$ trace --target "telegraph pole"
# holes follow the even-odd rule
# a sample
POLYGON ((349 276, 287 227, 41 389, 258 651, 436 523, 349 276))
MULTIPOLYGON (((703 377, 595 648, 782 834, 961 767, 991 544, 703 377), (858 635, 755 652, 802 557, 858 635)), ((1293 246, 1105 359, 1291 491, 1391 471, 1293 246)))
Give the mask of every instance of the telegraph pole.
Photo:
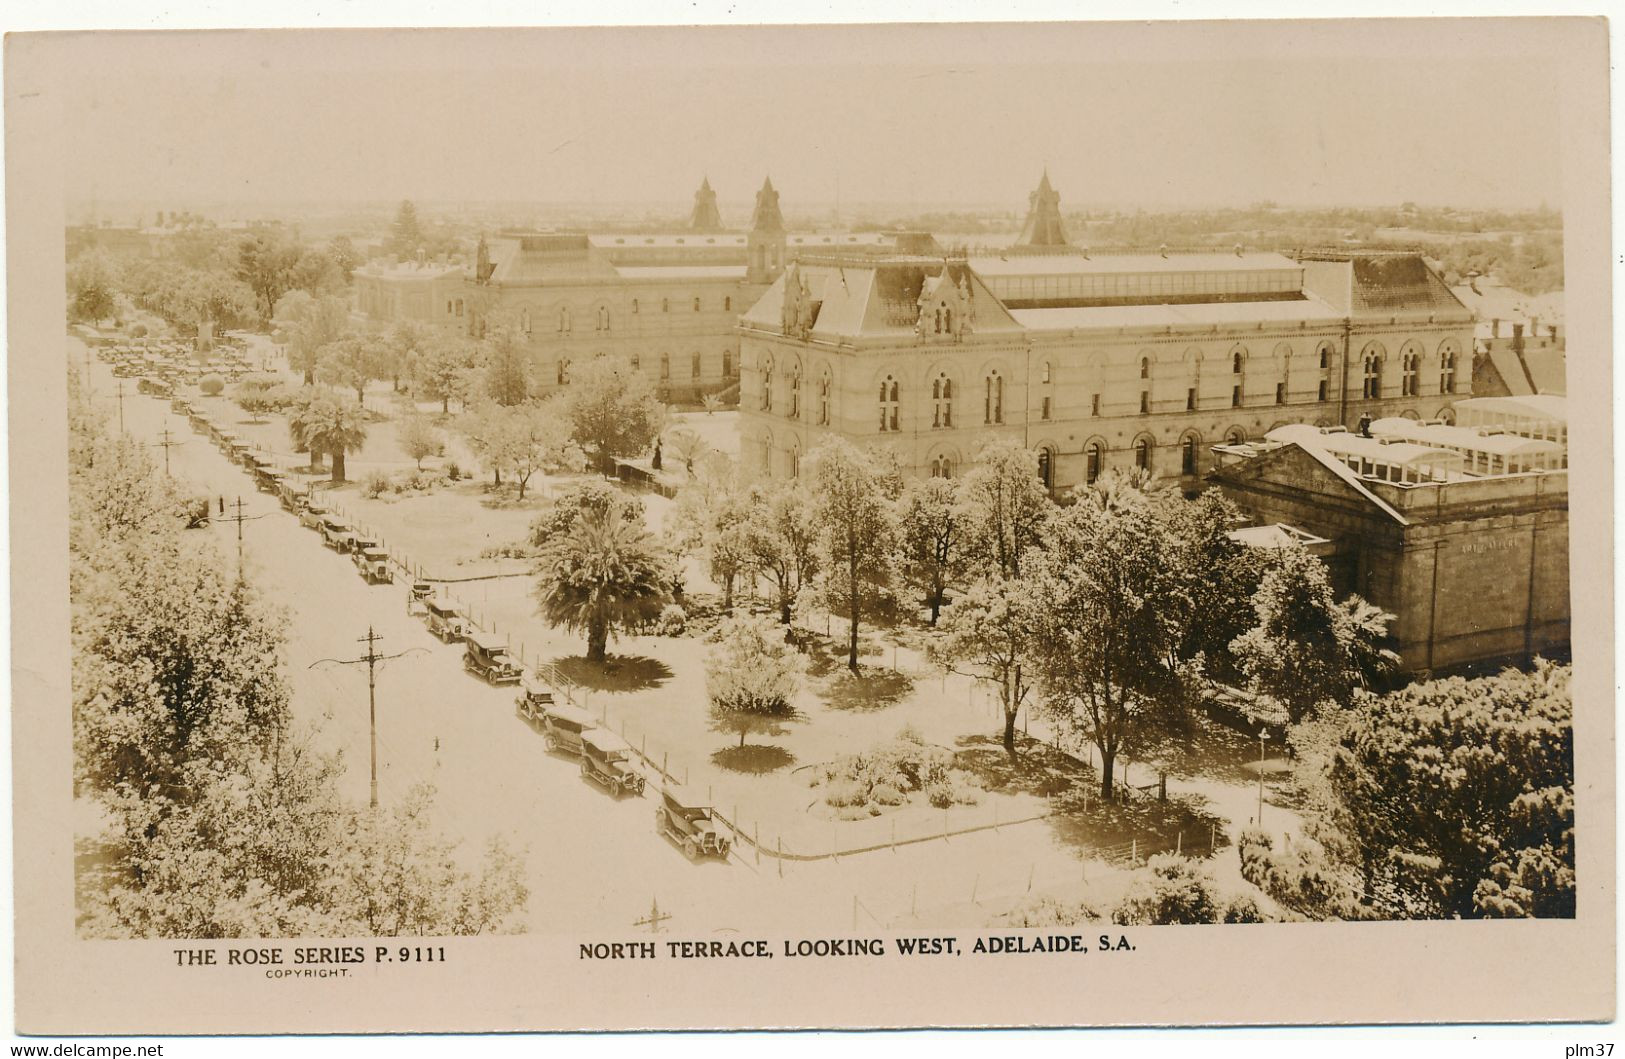
MULTIPOLYGON (((160 446, 164 449, 165 470, 166 476, 170 476, 170 470, 169 449, 174 446, 183 442, 171 440, 171 433, 167 427, 162 432, 162 440, 153 444, 160 446)), ((121 424, 122 422, 122 401, 121 403, 121 424)))
POLYGON ((265 517, 265 515, 247 516, 243 514, 243 502, 240 496, 234 502, 232 506, 236 509, 236 514, 232 516, 222 516, 223 521, 236 522, 238 580, 243 579, 243 522, 265 517))
POLYGON ((368 672, 369 711, 370 795, 370 807, 376 809, 378 805, 377 770, 376 765, 376 669, 380 663, 412 654, 427 653, 424 648, 412 648, 406 651, 390 655, 377 654, 376 645, 381 638, 370 625, 367 635, 357 640, 367 645, 366 653, 359 658, 347 660, 323 659, 311 664, 310 668, 327 663, 342 665, 354 665, 366 663, 368 672))
MULTIPOLYGON (((124 392, 122 378, 117 383, 117 395, 119 411, 119 426, 121 434, 125 432, 124 411, 124 392)), ((167 468, 167 448, 166 450, 166 470, 167 468)))

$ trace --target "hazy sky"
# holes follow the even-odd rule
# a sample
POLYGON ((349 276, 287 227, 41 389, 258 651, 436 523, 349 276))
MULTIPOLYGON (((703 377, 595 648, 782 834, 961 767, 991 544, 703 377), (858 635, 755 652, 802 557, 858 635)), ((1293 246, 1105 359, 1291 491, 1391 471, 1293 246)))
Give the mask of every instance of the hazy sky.
POLYGON ((685 203, 704 173, 726 204, 745 204, 768 172, 790 207, 840 197, 846 202, 995 204, 1019 211, 1045 165, 1066 206, 1243 205, 1267 198, 1288 205, 1418 203, 1484 206, 1561 205, 1560 134, 1549 62, 1520 45, 1519 34, 1443 22, 1394 27, 1282 24, 779 29, 134 35, 66 40, 72 60, 59 91, 74 156, 64 161, 67 200, 260 203, 305 200, 685 203))

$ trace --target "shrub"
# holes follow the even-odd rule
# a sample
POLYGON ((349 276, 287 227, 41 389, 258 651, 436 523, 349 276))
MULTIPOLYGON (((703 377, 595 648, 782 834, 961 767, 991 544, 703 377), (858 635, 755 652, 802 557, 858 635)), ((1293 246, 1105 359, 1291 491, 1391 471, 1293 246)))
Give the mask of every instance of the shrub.
POLYGON ((1041 895, 1028 898, 1014 906, 1006 916, 1007 925, 1015 927, 1045 927, 1072 926, 1100 920, 1101 914, 1086 902, 1067 902, 1050 895, 1041 895))
POLYGON ((867 793, 861 785, 854 781, 845 779, 834 779, 829 784, 825 793, 825 803, 836 808, 862 805, 867 799, 867 793))
POLYGON ((654 625, 654 633, 662 636, 677 637, 682 636, 686 631, 687 615, 683 608, 674 604, 668 604, 662 611, 654 625))
POLYGON ((849 821, 869 818, 874 812, 859 805, 839 807, 835 814, 837 819, 849 821))
POLYGON ((462 470, 456 461, 447 461, 446 468, 446 476, 450 481, 455 482, 462 477, 462 470))
POLYGON ((901 805, 906 802, 906 795, 896 787, 888 783, 880 783, 871 788, 869 795, 872 801, 880 805, 889 806, 901 805))
POLYGON ((200 392, 206 396, 217 396, 223 392, 225 385, 223 378, 218 374, 210 373, 202 377, 198 384, 200 392))
POLYGON ((1148 861, 1149 871, 1132 885, 1113 913, 1113 922, 1120 925, 1210 924, 1220 921, 1224 906, 1209 867, 1195 860, 1172 854, 1158 854, 1148 861))
POLYGON ((1320 844, 1311 839, 1301 839, 1280 851, 1274 850, 1272 837, 1256 829, 1247 829, 1237 842, 1242 877, 1263 891, 1284 907, 1314 918, 1354 918, 1358 913, 1358 893, 1355 883, 1333 865, 1320 844))
POLYGON ((931 805, 936 808, 946 809, 952 806, 955 800, 953 787, 947 780, 930 783, 925 789, 927 797, 931 805))
POLYGON ((1227 924, 1260 923, 1267 921, 1254 898, 1247 894, 1236 894, 1231 897, 1224 907, 1220 921, 1227 924))
POLYGON ((950 784, 951 795, 955 804, 972 805, 979 804, 981 797, 979 790, 969 783, 962 781, 956 781, 950 784))
POLYGON ((362 493, 365 497, 375 499, 384 493, 393 491, 394 486, 388 474, 380 470, 375 470, 368 473, 362 484, 362 493))

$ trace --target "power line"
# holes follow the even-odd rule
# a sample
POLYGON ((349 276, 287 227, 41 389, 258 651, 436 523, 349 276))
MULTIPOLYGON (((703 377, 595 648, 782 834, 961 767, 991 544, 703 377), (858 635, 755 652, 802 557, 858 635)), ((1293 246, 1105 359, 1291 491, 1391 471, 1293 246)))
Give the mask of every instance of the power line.
POLYGON ((381 638, 369 624, 367 635, 357 640, 367 645, 366 653, 359 658, 346 660, 334 659, 322 659, 310 664, 309 669, 324 664, 347 665, 367 664, 368 674, 369 710, 370 782, 370 806, 376 810, 378 803, 376 700, 376 668, 383 662, 414 654, 427 654, 426 649, 419 647, 389 655, 379 655, 376 650, 376 644, 381 638))

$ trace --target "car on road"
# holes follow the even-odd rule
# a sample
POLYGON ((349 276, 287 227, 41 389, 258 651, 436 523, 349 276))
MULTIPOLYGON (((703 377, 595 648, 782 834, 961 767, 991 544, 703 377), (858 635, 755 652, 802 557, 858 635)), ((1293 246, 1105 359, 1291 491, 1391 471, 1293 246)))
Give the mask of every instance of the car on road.
POLYGON ((545 715, 555 704, 554 691, 532 674, 522 676, 520 693, 516 698, 516 713, 538 731, 545 728, 545 715))
POLYGON ((329 511, 325 503, 314 497, 306 500, 299 514, 300 524, 305 527, 320 530, 329 511))
POLYGON ((645 786, 645 777, 632 767, 633 748, 620 736, 603 728, 589 728, 582 732, 581 770, 583 777, 599 784, 618 798, 624 794, 642 796, 645 786))
POLYGON ((349 541, 353 538, 353 533, 347 520, 340 516, 329 513, 322 515, 320 528, 324 544, 341 552, 347 551, 349 541))
POLYGON ((185 398, 179 397, 175 397, 170 404, 171 411, 180 415, 189 415, 190 411, 190 407, 189 403, 185 398))
POLYGON ((523 672, 509 654, 506 642, 493 634, 472 630, 466 636, 464 660, 464 668, 494 686, 519 683, 523 672))
POLYGON ((462 605, 445 600, 431 598, 425 601, 426 611, 426 623, 429 631, 444 643, 453 643, 464 638, 469 628, 466 612, 462 605))
POLYGON ((662 802, 655 810, 656 830, 676 842, 691 861, 706 856, 728 859, 730 841, 718 831, 711 806, 691 788, 680 786, 671 786, 662 789, 662 802))
POLYGON ((544 745, 549 752, 561 751, 579 756, 583 751, 582 737, 584 732, 594 727, 596 722, 593 716, 584 709, 569 703, 557 703, 547 709, 543 718, 544 745))
POLYGON ((376 546, 359 549, 355 554, 356 565, 368 584, 392 583, 393 579, 387 550, 376 546))
POLYGON ((409 587, 407 599, 407 614, 421 614, 426 613, 426 602, 432 597, 434 589, 430 582, 422 580, 414 580, 409 587))

